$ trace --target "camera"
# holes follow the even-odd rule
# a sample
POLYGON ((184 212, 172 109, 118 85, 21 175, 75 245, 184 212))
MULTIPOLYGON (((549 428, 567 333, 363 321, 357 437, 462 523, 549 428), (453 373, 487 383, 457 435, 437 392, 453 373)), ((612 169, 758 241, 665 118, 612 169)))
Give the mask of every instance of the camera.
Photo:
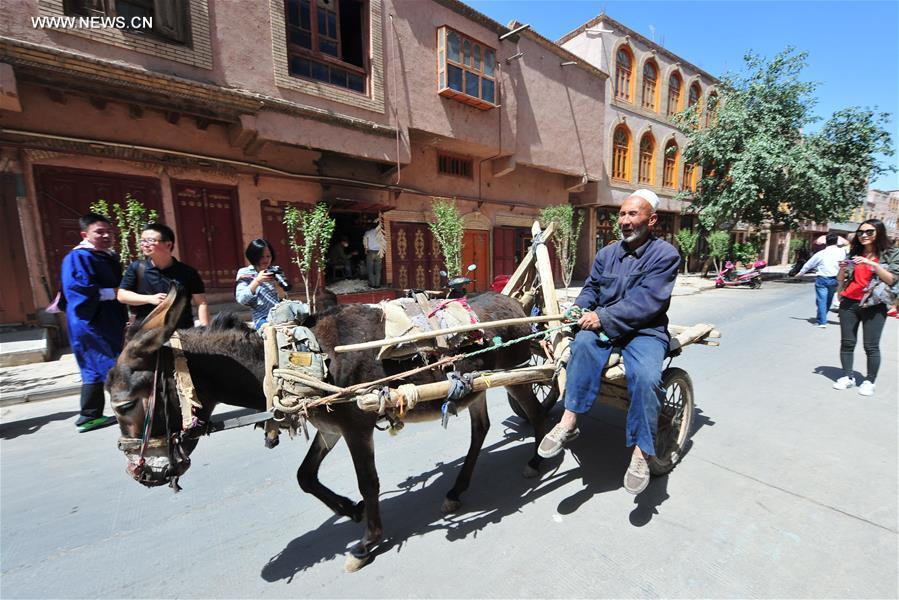
POLYGON ((265 272, 274 274, 275 278, 279 285, 283 288, 285 292, 289 292, 291 290, 292 286, 287 280, 284 276, 284 271, 278 266, 274 265, 265 269, 265 272))

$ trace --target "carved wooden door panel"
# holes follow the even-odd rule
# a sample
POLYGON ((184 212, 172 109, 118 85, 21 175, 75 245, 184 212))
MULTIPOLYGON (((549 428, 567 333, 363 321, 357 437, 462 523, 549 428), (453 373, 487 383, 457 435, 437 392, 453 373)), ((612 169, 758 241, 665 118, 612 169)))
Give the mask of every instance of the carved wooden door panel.
POLYGON ((106 200, 110 206, 116 203, 124 205, 126 192, 143 203, 146 208, 157 210, 158 220, 163 221, 159 181, 152 178, 134 177, 98 172, 52 167, 34 166, 34 174, 47 258, 47 268, 50 279, 48 284, 54 294, 59 284, 61 263, 65 254, 81 240, 78 219, 89 210, 90 204, 98 200, 106 200))
POLYGON ((421 289, 440 289, 441 283, 439 272, 442 267, 438 245, 426 224, 395 222, 391 224, 391 254, 393 269, 393 286, 402 289, 412 288, 421 289))
POLYGON ((205 184, 173 183, 173 191, 179 237, 179 249, 178 259, 199 271, 207 288, 233 288, 236 270, 244 265, 237 204, 237 193, 235 188, 209 186, 205 184))

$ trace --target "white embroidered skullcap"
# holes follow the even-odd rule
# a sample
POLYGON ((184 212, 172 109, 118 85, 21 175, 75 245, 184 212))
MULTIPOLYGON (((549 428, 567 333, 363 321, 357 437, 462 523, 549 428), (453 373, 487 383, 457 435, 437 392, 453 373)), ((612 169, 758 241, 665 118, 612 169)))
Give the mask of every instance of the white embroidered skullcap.
POLYGON ((659 203, 659 199, 657 195, 652 191, 648 189, 639 189, 635 191, 629 196, 636 196, 641 198, 645 200, 649 203, 653 210, 657 210, 656 209, 659 203))

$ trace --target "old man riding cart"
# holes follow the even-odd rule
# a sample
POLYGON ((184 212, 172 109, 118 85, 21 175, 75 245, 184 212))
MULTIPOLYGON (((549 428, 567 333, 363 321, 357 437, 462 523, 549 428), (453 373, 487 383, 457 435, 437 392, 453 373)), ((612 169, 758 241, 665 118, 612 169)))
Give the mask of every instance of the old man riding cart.
MULTIPOLYGON (((552 234, 552 224, 544 232, 536 221, 532 226, 533 245, 500 293, 516 299, 531 317, 480 322, 463 299, 444 299, 441 292, 409 292, 409 298, 389 302, 384 308, 388 338, 333 348, 338 353, 378 349, 380 358, 422 356, 426 364, 413 370, 450 369, 455 362, 470 356, 525 342, 533 351, 528 365, 502 371, 467 373, 436 383, 391 385, 412 372, 401 373, 381 380, 360 383, 344 389, 323 382, 322 365, 315 365, 316 348, 308 348, 309 337, 288 320, 286 326, 273 326, 266 337, 266 395, 275 418, 267 427, 272 444, 279 428, 294 430, 304 427, 304 414, 313 407, 353 401, 361 410, 375 412, 389 422, 391 431, 396 433, 419 401, 446 399, 441 409, 444 424, 453 407, 453 398, 468 393, 519 384, 531 384, 544 414, 563 396, 573 324, 579 315, 577 306, 562 310, 555 287, 546 242, 552 234), (490 330, 521 322, 532 326, 532 333, 509 341, 490 336, 490 330), (471 333, 486 346, 465 354, 451 354, 451 350, 472 342, 471 333), (299 346, 291 343, 291 335, 300 340, 299 346)), ((675 467, 689 439, 694 411, 693 385, 685 370, 669 366, 663 373, 664 402, 660 408, 656 455, 648 461, 653 475, 663 475, 675 467)), ((619 353, 613 353, 603 371, 604 384, 597 400, 627 411, 629 400, 624 367, 619 353)), ((669 359, 679 355, 683 347, 695 343, 717 347, 720 334, 712 325, 698 324, 689 327, 670 325, 669 359)), ((531 422, 526 410, 510 394, 509 404, 515 414, 531 422)))

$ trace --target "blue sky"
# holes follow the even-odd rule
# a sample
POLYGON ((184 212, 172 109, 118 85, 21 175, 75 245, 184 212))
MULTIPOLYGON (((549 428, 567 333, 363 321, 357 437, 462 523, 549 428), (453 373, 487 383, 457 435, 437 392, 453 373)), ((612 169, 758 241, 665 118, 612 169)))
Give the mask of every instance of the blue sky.
MULTIPOLYGON (((676 54, 714 75, 742 68, 744 54, 748 50, 770 57, 789 45, 809 53, 804 79, 819 83, 815 113, 826 120, 834 111, 851 106, 875 107, 894 116, 889 126, 897 154, 887 160, 896 165, 899 156, 899 1, 761 1, 747 2, 726 0, 691 2, 672 1, 536 0, 465 0, 467 4, 504 25, 513 19, 530 24, 538 33, 555 40, 605 10, 608 15, 650 39, 654 39, 676 54)), ((871 185, 880 189, 899 189, 899 173, 882 176, 871 185)))

